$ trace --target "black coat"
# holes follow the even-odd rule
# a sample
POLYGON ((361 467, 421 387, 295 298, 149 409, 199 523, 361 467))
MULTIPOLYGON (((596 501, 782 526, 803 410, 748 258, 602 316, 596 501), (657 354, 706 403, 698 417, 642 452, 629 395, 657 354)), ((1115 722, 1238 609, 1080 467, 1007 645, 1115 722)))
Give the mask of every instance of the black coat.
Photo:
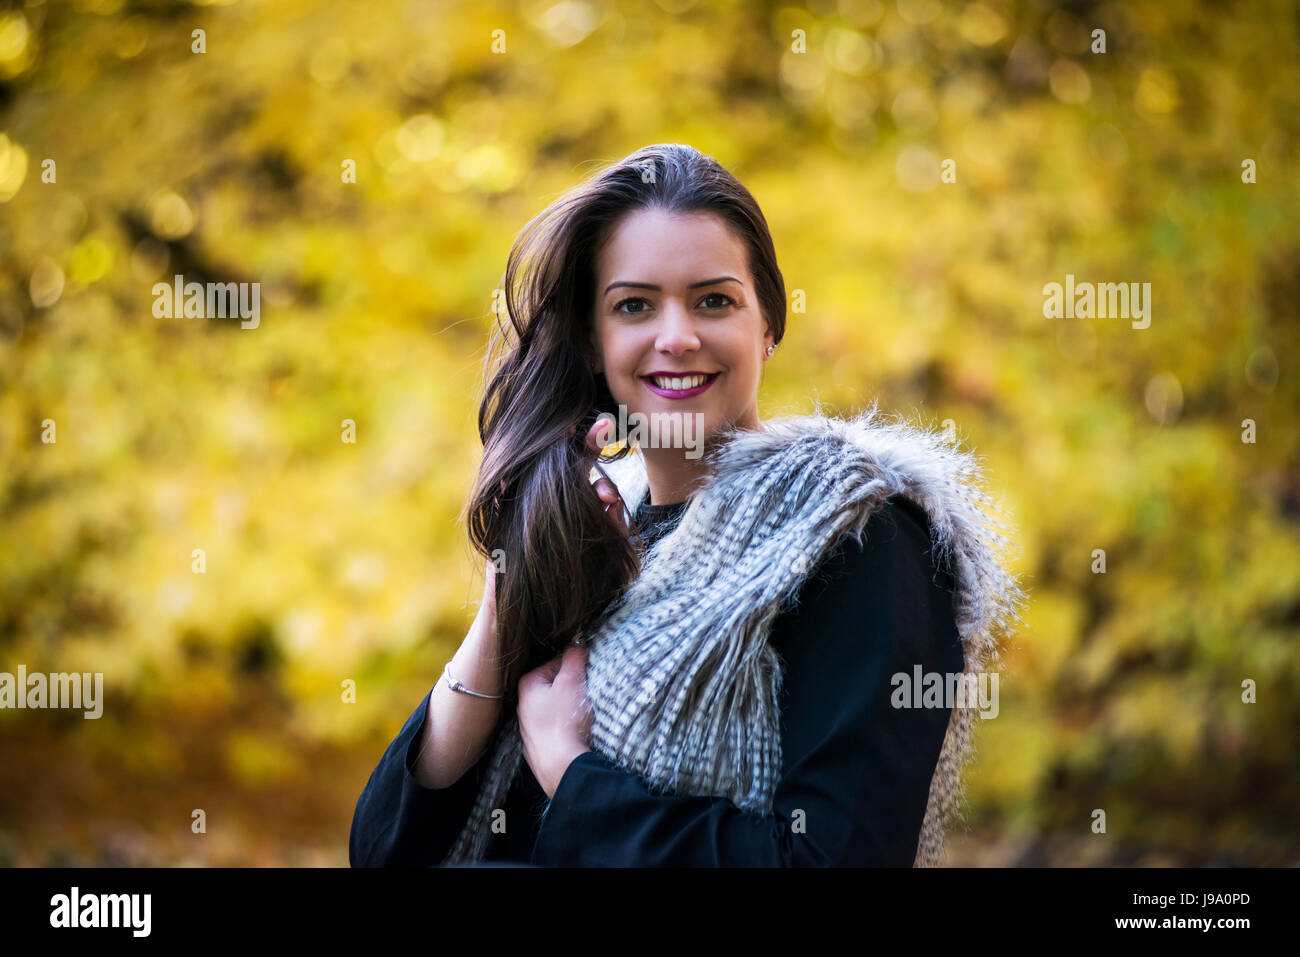
MULTIPOLYGON (((953 577, 933 562, 927 518, 917 506, 899 497, 884 504, 869 521, 863 547, 850 540, 832 551, 800 590, 797 605, 775 619, 770 638, 785 666, 780 703, 783 765, 770 817, 743 810, 724 798, 655 794, 640 776, 617 768, 596 751, 580 754, 567 768, 550 803, 524 761, 504 803, 506 830, 489 840, 486 862, 573 866, 911 866, 951 709, 896 709, 891 704, 893 674, 922 672, 961 673, 964 658, 954 619, 953 577)), ((426 694, 380 760, 358 801, 349 838, 351 866, 432 866, 442 862, 470 813, 487 752, 448 788, 426 789, 411 774, 426 715, 426 694)), ((638 509, 638 516, 678 518, 686 504, 638 509)), ((647 535, 651 540, 672 526, 669 520, 647 535)))

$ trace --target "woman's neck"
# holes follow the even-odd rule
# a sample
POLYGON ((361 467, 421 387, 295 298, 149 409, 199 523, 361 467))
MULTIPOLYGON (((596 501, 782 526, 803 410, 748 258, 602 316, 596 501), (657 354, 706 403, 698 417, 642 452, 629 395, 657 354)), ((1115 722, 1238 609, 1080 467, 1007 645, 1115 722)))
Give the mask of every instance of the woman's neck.
MULTIPOLYGON (((678 448, 650 448, 642 447, 649 487, 651 505, 664 505, 681 503, 690 499, 708 475, 709 470, 705 460, 715 443, 711 437, 706 443, 704 453, 692 458, 687 457, 686 450, 678 448)), ((755 431, 767 431, 763 423, 755 419, 755 431)))
POLYGON ((664 505, 685 502, 692 496, 707 475, 702 456, 694 459, 687 459, 681 449, 643 449, 650 494, 649 504, 654 505, 664 505))

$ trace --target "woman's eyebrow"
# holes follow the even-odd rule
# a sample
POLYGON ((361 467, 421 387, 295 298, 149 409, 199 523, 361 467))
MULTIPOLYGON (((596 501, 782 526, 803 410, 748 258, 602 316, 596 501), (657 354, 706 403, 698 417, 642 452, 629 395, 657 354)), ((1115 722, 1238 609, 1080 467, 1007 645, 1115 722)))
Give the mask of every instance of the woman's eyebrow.
MULTIPOLYGON (((617 281, 612 283, 605 289, 603 294, 608 294, 608 292, 617 287, 629 287, 644 288, 658 291, 662 291, 660 286, 648 283, 625 281, 617 281)), ((692 289, 721 283, 729 281, 744 285, 740 280, 730 276, 726 276, 693 283, 686 288, 692 289)))

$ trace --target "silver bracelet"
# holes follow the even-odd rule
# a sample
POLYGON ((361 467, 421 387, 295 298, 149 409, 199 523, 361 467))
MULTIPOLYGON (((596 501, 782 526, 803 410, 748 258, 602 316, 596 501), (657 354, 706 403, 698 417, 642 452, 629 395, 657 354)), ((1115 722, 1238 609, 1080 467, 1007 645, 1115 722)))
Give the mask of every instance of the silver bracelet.
POLYGON ((505 696, 503 694, 493 695, 476 692, 471 690, 462 684, 457 680, 453 679, 449 672, 450 658, 444 666, 444 676, 448 685, 452 691, 470 695, 481 698, 492 699, 501 699, 505 696))

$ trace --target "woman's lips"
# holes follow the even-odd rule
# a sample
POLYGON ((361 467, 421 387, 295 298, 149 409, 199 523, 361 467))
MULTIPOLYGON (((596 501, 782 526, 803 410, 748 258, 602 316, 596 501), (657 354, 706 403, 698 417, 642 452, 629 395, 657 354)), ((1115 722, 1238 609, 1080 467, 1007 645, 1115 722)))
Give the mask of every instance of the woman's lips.
POLYGON ((655 394, 669 399, 682 399, 696 396, 709 389, 720 373, 713 373, 701 385, 691 388, 678 390, 662 388, 656 385, 651 377, 643 377, 646 387, 655 394))

